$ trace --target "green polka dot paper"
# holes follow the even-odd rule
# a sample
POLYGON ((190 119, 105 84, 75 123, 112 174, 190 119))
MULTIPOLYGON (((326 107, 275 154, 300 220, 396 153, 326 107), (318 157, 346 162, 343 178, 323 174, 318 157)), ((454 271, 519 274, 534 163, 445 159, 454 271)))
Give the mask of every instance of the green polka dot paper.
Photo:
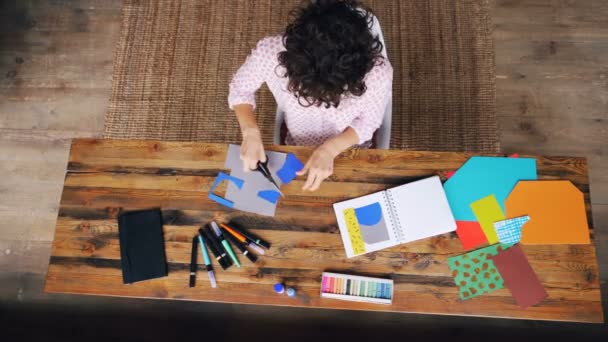
POLYGON ((511 244, 496 244, 457 256, 448 258, 448 264, 455 282, 459 289, 460 298, 463 300, 469 299, 504 287, 504 281, 491 259, 491 257, 512 246, 511 244))

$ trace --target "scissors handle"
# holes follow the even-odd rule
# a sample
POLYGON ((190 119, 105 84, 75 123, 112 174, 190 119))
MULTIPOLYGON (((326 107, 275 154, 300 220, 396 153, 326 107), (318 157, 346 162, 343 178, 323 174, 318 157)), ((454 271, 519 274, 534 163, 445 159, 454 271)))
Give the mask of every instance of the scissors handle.
POLYGON ((268 168, 268 158, 266 155, 266 161, 264 162, 258 161, 256 171, 259 171, 267 180, 271 182, 283 197, 283 193, 280 190, 280 188, 272 176, 271 172, 268 168))
POLYGON ((271 176, 270 170, 268 168, 268 162, 269 160, 267 155, 266 157, 266 161, 262 162, 263 161, 258 161, 256 171, 257 171, 261 172, 267 179, 270 175, 271 176))

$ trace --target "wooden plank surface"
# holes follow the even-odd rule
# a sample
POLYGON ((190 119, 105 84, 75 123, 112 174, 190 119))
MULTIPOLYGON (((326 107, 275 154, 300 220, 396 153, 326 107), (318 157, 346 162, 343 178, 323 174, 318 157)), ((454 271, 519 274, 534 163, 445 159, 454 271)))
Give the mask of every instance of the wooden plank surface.
MULTIPOLYGON (((591 322, 603 322, 597 260, 594 245, 563 245, 523 246, 528 258, 550 296, 537 306, 522 310, 515 303, 508 290, 504 289, 467 301, 461 301, 447 266, 447 258, 464 252, 454 232, 349 259, 346 258, 331 204, 337 201, 370 193, 433 174, 444 176, 448 171, 457 169, 471 154, 458 153, 354 150, 344 153, 336 160, 334 176, 315 193, 301 192, 302 180, 297 180, 282 189, 287 196, 280 201, 274 219, 223 208, 206 197, 211 182, 222 167, 227 145, 218 144, 78 139, 72 144, 44 291, 117 296, 176 299, 309 307, 409 312, 591 322), (200 225, 212 220, 237 220, 272 243, 272 249, 254 265, 243 259, 243 267, 223 271, 215 264, 219 289, 210 289, 199 264, 199 279, 195 288, 188 287, 191 240, 200 225), (165 245, 170 272, 168 277, 129 285, 122 285, 118 231, 116 218, 120 211, 155 207, 163 208, 165 245), (395 302, 388 306, 323 299, 319 297, 320 274, 326 270, 392 278, 395 282, 395 302), (297 298, 278 296, 272 291, 272 283, 282 281, 299 289, 297 298)), ((586 159, 571 157, 537 157, 538 174, 541 179, 570 179, 585 195, 586 205, 590 208, 586 159)), ((304 160, 312 150, 300 147, 272 147, 273 150, 293 152, 304 160)))
MULTIPOLYGON (((84 312, 97 311, 100 305, 88 296, 59 296, 40 293, 47 268, 69 145, 65 138, 99 136, 110 90, 111 63, 120 27, 121 0, 3 1, 0 10, 2 16, 0 39, 5 43, 1 52, 0 75, 4 76, 0 98, 0 155, 4 177, 0 178, 0 301, 18 303, 29 313, 31 306, 54 301, 54 306, 69 305, 84 312), (87 70, 88 64, 107 72, 77 73, 69 70, 87 70), (82 28, 88 17, 93 24, 85 33, 82 28), (41 179, 59 185, 38 187, 41 179), (21 121, 14 113, 15 109, 23 114, 21 121), (106 104, 99 101, 102 95, 106 97, 106 104)), ((501 145, 504 151, 548 155, 574 155, 587 157, 595 227, 597 232, 596 242, 604 301, 607 308, 608 244, 608 144, 606 101, 608 95, 606 62, 608 54, 608 1, 496 0, 493 12, 497 84, 497 108, 501 123, 501 145)), ((425 315, 383 315, 382 319, 403 331, 413 324, 446 331, 492 331, 495 323, 503 329, 516 329, 521 335, 542 331, 556 333, 558 326, 581 337, 591 329, 588 325, 552 325, 541 329, 536 323, 496 320, 465 320, 425 315)), ((240 317, 264 317, 273 322, 278 321, 294 329, 289 323, 306 321, 305 313, 323 315, 325 310, 291 310, 270 316, 268 307, 225 305, 248 314, 240 317)), ((378 322, 376 316, 340 315, 348 328, 378 322)), ((196 316, 209 309, 208 305, 180 303, 172 309, 184 312, 184 307, 196 307, 196 316)), ((331 310, 325 318, 339 319, 331 310)), ((106 303, 132 303, 123 299, 106 303)), ((148 314, 167 312, 157 308, 148 314)), ((71 316, 64 321, 74 322, 71 316)))

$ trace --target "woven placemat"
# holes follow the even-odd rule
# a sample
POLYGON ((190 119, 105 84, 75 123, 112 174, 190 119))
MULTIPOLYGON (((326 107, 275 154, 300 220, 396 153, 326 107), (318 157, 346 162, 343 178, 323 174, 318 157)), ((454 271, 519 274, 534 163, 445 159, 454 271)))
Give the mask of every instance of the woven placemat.
MULTIPOLYGON (((126 0, 123 9, 122 33, 116 50, 110 108, 106 117, 104 137, 119 139, 152 139, 181 141, 240 142, 240 135, 237 122, 227 105, 228 85, 231 78, 258 40, 268 35, 280 33, 286 25, 290 11, 300 0, 277 1, 273 0, 145 0, 126 0)), ((492 32, 488 0, 453 1, 433 0, 370 0, 365 3, 373 8, 380 21, 387 45, 389 59, 394 66, 392 148, 430 150, 495 152, 499 148, 495 104, 494 67, 492 32)), ((263 86, 257 97, 258 104, 257 115, 266 142, 271 143, 274 125, 275 105, 271 93, 263 86)))

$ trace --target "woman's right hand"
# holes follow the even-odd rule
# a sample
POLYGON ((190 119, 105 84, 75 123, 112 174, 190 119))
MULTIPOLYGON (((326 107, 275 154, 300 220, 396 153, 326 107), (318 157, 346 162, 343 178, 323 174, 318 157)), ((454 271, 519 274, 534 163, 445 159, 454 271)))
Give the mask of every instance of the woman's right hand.
POLYGON ((242 131, 243 139, 240 149, 240 158, 243 162, 243 166, 245 171, 255 170, 257 167, 258 161, 265 162, 266 160, 266 156, 261 136, 259 129, 255 128, 250 128, 242 131))

